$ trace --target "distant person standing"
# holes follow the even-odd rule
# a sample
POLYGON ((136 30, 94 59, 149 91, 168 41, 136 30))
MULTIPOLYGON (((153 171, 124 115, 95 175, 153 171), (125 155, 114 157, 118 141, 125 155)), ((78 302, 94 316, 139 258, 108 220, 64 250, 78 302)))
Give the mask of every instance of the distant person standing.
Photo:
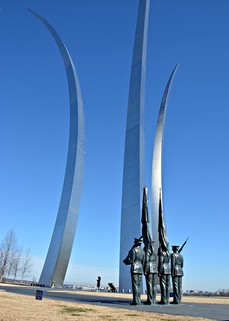
POLYGON ((53 280, 50 285, 51 288, 53 289, 55 286, 55 282, 53 280))
POLYGON ((178 304, 181 302, 182 296, 182 278, 184 274, 183 273, 183 257, 178 250, 180 246, 174 245, 172 247, 173 254, 172 252, 171 257, 171 272, 173 288, 173 302, 170 302, 174 304, 178 304))
POLYGON ((101 285, 101 278, 99 275, 97 281, 96 279, 97 283, 97 290, 99 290, 101 285))
POLYGON ((133 300, 132 305, 141 305, 141 283, 143 271, 143 267, 145 256, 145 254, 141 246, 142 241, 140 237, 139 239, 135 238, 133 247, 132 247, 127 256, 123 261, 123 263, 127 265, 131 265, 131 276, 132 282, 133 300))
POLYGON ((146 282, 147 297, 147 301, 144 303, 150 305, 154 305, 156 302, 156 278, 158 273, 157 264, 157 256, 155 252, 153 244, 155 242, 151 241, 151 245, 149 249, 145 249, 145 256, 144 271, 146 282))
POLYGON ((161 300, 159 303, 160 304, 165 304, 165 305, 169 304, 170 290, 170 277, 171 273, 170 264, 170 255, 168 251, 163 250, 161 246, 160 246, 158 250, 158 275, 160 279, 161 300))

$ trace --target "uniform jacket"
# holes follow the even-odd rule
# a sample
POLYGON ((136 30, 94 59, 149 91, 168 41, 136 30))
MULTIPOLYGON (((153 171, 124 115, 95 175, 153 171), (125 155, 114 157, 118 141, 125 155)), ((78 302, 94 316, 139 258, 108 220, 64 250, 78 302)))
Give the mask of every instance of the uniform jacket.
POLYGON ((159 276, 168 275, 172 274, 171 273, 170 264, 170 254, 167 252, 161 251, 159 255, 158 270, 158 272, 159 276))
POLYGON ((179 253, 172 253, 171 256, 171 271, 172 277, 175 276, 183 276, 183 256, 179 253))
POLYGON ((125 261, 125 264, 131 264, 131 268, 130 272, 132 273, 141 274, 143 273, 143 266, 145 258, 145 254, 143 250, 140 246, 135 246, 137 247, 133 247, 129 252, 127 258, 123 261, 125 261))
POLYGON ((157 264, 157 257, 155 253, 156 252, 151 252, 150 250, 146 250, 145 256, 144 271, 145 274, 156 274, 158 273, 157 264))

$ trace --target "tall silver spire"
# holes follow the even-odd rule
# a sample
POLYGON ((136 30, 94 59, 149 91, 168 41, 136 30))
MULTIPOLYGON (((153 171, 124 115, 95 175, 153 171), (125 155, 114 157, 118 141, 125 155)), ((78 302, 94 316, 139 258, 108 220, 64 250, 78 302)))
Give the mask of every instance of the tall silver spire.
POLYGON ((141 215, 142 191, 145 184, 145 166, 144 143, 144 95, 145 79, 146 57, 148 22, 150 0, 140 0, 139 5, 136 29, 131 71, 128 106, 126 131, 123 177, 122 198, 121 221, 120 256, 119 279, 119 287, 120 291, 124 290, 125 292, 132 288, 131 283, 129 268, 123 264, 123 260, 133 244, 134 238, 141 237, 141 215))
POLYGON ((158 235, 159 203, 159 195, 161 195, 161 206, 163 209, 163 200, 162 177, 162 160, 163 142, 163 138, 164 126, 166 114, 167 106, 167 102, 170 89, 175 73, 178 67, 178 63, 172 72, 165 89, 162 100, 159 112, 157 124, 155 137, 154 144, 153 158, 152 165, 152 220, 153 230, 152 237, 155 242, 155 250, 157 251, 159 243, 158 242, 158 235))
POLYGON ((53 37, 57 44, 64 63, 67 76, 69 92, 70 106, 70 126, 67 161, 64 182, 59 208, 52 237, 48 252, 40 278, 39 283, 49 285, 51 281, 55 282, 56 286, 61 287, 63 284, 70 257, 76 229, 79 209, 82 186, 84 167, 84 115, 82 97, 79 82, 75 68, 71 58, 67 50, 60 37, 49 23, 42 17, 30 9, 28 10, 45 25, 53 37))

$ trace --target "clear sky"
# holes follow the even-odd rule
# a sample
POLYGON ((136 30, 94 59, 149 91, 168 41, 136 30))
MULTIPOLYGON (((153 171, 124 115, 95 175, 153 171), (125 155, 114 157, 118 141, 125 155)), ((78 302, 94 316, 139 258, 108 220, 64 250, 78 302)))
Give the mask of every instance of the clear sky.
MULTIPOLYGON (((101 275, 103 286, 110 282, 118 285, 120 218, 125 129, 131 62, 138 4, 138 0, 0 0, 0 108, 1 112, 0 139, 0 211, 1 215, 0 234, 1 240, 12 227, 24 248, 30 247, 33 258, 33 276, 38 280, 48 248, 57 213, 63 182, 67 152, 69 121, 68 89, 64 66, 56 44, 44 26, 27 11, 28 7, 40 14, 55 28, 70 52, 78 73, 84 102, 86 129, 86 153, 84 183, 77 231, 71 258, 65 282, 96 284, 97 275, 101 275)), ((151 0, 148 39, 145 112, 146 160, 146 184, 151 191, 151 166, 154 136, 158 112, 165 85, 176 63, 180 63, 169 96, 163 150, 164 211, 170 244, 182 244, 186 237, 190 238, 183 252, 185 263, 184 289, 196 289, 215 290, 229 287, 229 235, 228 231, 229 223, 229 89, 229 0, 151 0)))

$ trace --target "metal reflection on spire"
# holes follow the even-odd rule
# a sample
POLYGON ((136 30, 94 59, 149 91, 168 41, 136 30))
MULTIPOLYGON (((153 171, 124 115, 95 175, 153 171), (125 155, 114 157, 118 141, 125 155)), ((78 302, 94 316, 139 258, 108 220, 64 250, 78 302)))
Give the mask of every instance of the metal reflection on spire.
POLYGON ((162 161, 163 139, 163 135, 167 106, 168 97, 172 82, 177 69, 179 65, 178 63, 173 70, 167 84, 165 88, 159 112, 154 143, 153 159, 152 164, 152 218, 153 232, 152 236, 155 241, 155 250, 157 251, 159 245, 157 236, 158 234, 159 210, 159 203, 161 199, 161 210, 163 207, 163 200, 162 177, 162 161))
POLYGON ((41 284, 50 285, 51 281, 54 281, 56 286, 62 286, 63 284, 70 257, 76 229, 79 209, 82 186, 84 167, 84 115, 82 98, 80 86, 77 74, 74 65, 66 47, 57 33, 49 23, 45 19, 35 12, 30 9, 27 10, 45 25, 53 37, 58 47, 64 63, 68 82, 70 106, 70 124, 67 161, 66 166, 64 181, 60 203, 55 225, 51 241, 39 282, 41 284))
POLYGON ((138 12, 134 46, 130 79, 129 94, 126 128, 123 175, 122 195, 121 218, 120 247, 119 285, 119 290, 127 292, 132 286, 128 267, 123 264, 123 260, 128 252, 134 238, 141 234, 141 206, 142 190, 145 185, 145 174, 144 131, 144 96, 146 61, 147 39, 149 11, 150 0, 140 0, 138 12))

